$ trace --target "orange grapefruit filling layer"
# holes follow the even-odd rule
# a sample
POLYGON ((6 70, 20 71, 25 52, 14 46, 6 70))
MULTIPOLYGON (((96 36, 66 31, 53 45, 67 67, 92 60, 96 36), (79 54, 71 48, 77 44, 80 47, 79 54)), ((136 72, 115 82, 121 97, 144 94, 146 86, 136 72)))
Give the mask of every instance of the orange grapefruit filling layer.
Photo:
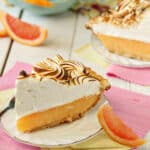
POLYGON ((127 128, 127 127, 121 120, 121 119, 116 116, 112 111, 112 110, 111 106, 110 108, 105 109, 105 114, 103 110, 104 119, 106 123, 110 129, 112 131, 116 134, 115 135, 119 136, 121 138, 129 140, 134 140, 138 139, 138 136, 131 130, 133 129, 127 128))
POLYGON ((33 40, 37 39, 40 35, 40 30, 38 26, 34 25, 34 26, 25 22, 20 21, 19 19, 9 15, 9 13, 6 18, 9 25, 11 29, 16 35, 17 36, 22 38, 23 39, 29 40, 33 40))

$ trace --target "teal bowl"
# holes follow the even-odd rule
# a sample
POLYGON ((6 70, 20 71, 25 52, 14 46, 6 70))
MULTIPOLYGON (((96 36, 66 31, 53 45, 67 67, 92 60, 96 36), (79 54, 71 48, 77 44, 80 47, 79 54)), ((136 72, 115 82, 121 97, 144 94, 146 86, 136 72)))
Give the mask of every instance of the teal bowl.
POLYGON ((30 4, 27 3, 22 0, 8 0, 8 2, 16 6, 20 6, 19 7, 30 11, 34 13, 34 14, 41 15, 50 15, 64 12, 65 11, 72 7, 76 2, 76 0, 51 0, 54 4, 55 5, 51 8, 40 7, 30 4))

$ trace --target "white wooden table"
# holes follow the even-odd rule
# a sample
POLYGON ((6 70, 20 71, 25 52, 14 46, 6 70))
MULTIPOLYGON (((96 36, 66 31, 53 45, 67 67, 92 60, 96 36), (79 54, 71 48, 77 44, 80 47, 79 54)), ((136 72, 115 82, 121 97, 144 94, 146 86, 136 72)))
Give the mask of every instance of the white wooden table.
MULTIPOLYGON (((90 42, 91 34, 90 32, 85 29, 85 24, 88 20, 86 17, 69 12, 55 16, 36 16, 26 11, 22 11, 18 8, 14 7, 13 8, 7 7, 7 9, 1 1, 0 2, 0 8, 1 8, 16 16, 20 16, 21 14, 21 19, 35 24, 40 25, 47 28, 49 32, 48 38, 47 39, 44 45, 38 47, 34 47, 26 46, 20 44, 13 41, 8 38, 4 38, 0 39, 0 75, 1 75, 11 68, 13 64, 17 61, 21 61, 34 64, 35 63, 46 57, 50 56, 54 56, 54 55, 59 52, 57 51, 63 48, 69 58, 73 57, 72 56, 73 50, 74 50, 85 44, 90 42)), ((125 88, 129 90, 135 91, 149 95, 150 95, 150 87, 146 87, 127 82, 118 79, 114 79, 110 78, 111 83, 114 85, 125 88)))

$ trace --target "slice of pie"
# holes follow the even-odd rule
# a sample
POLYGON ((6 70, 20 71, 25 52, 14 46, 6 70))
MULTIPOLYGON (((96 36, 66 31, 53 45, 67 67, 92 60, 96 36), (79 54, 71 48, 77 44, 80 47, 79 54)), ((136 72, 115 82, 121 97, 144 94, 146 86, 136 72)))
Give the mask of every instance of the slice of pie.
POLYGON ((129 57, 137 59, 142 60, 150 61, 150 2, 145 0, 123 0, 118 3, 118 5, 115 10, 109 10, 108 12, 104 13, 100 16, 91 20, 87 25, 87 28, 90 28, 93 32, 99 39, 102 43, 110 52, 129 57))
POLYGON ((40 129, 48 127, 52 127, 66 122, 71 122, 83 116, 83 114, 96 105, 104 91, 110 88, 109 82, 101 76, 97 74, 89 68, 78 62, 63 59, 61 56, 57 56, 53 59, 48 58, 33 66, 33 70, 32 74, 28 74, 24 71, 21 72, 16 82, 16 103, 15 107, 17 116, 17 127, 20 132, 29 132, 40 129))

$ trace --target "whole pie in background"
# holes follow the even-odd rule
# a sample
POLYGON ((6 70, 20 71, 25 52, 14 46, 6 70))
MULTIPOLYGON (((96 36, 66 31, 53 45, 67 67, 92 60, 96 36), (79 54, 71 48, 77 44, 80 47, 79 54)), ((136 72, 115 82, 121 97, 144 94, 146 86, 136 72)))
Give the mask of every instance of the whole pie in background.
POLYGON ((87 28, 91 29, 93 32, 98 38, 102 43, 110 52, 125 56, 136 59, 141 60, 150 61, 150 27, 149 29, 150 21, 150 2, 146 0, 141 1, 139 0, 124 0, 120 1, 115 9, 111 9, 106 12, 103 13, 99 16, 93 19, 87 24, 87 28))

